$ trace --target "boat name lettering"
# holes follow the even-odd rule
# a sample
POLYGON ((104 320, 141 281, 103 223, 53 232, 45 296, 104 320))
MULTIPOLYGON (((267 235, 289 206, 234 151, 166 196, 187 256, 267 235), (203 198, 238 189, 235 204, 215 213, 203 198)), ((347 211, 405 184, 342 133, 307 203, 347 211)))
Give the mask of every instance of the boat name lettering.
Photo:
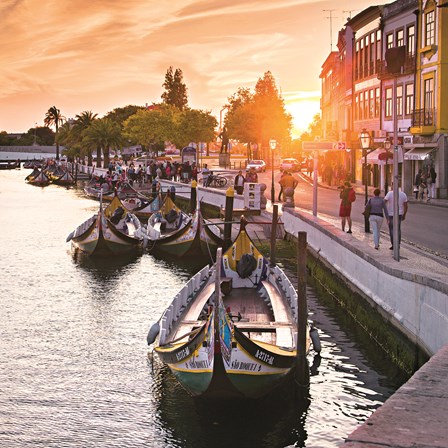
POLYGON ((268 354, 262 351, 258 350, 257 351, 255 355, 256 358, 261 360, 262 361, 271 365, 273 364, 274 360, 274 356, 268 354))
POLYGON ((190 353, 190 351, 188 347, 186 347, 180 351, 177 354, 176 352, 176 357, 177 361, 179 361, 184 358, 188 356, 190 353))
POLYGON ((233 362, 232 360, 231 368, 235 370, 255 371, 256 371, 258 366, 258 371, 260 371, 261 367, 260 365, 256 363, 246 362, 234 360, 233 362))
POLYGON ((199 361, 191 360, 188 364, 190 369, 205 369, 209 367, 210 363, 206 360, 199 361))

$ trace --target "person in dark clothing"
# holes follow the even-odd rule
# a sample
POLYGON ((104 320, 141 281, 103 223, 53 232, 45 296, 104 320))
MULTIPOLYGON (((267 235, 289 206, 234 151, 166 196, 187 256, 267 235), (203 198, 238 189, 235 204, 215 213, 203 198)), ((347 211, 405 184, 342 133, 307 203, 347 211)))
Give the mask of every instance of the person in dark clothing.
POLYGON ((422 170, 420 169, 416 175, 415 177, 414 184, 414 189, 415 197, 416 201, 418 199, 419 191, 419 187, 421 182, 422 176, 422 170))
POLYGON ((243 194, 244 188, 244 184, 246 181, 245 177, 243 175, 241 169, 236 176, 234 180, 234 184, 237 194, 243 194))
POLYGON ((384 217, 385 215, 387 220, 389 220, 388 212, 385 200, 379 196, 380 194, 380 189, 374 189, 374 197, 370 198, 368 202, 370 205, 370 212, 369 221, 373 231, 374 246, 376 250, 379 250, 380 232, 384 217))

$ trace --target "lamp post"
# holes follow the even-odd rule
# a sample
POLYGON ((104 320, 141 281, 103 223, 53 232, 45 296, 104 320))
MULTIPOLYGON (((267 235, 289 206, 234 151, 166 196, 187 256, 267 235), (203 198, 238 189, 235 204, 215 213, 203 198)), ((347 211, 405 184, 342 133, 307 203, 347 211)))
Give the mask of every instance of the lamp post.
POLYGON ((388 192, 388 160, 390 156, 390 152, 389 151, 391 147, 391 142, 389 138, 386 138, 384 142, 384 147, 386 151, 385 158, 385 194, 389 193, 388 192))
MULTIPOLYGON (((368 178, 367 159, 368 151, 370 147, 371 143, 371 136, 369 132, 363 129, 359 137, 363 153, 364 161, 364 173, 365 195, 365 206, 368 201, 368 178)), ((368 216, 364 215, 365 227, 365 232, 370 234, 370 224, 368 216)))
POLYGON ((276 148, 277 143, 275 139, 270 139, 269 143, 271 151, 271 164, 272 176, 271 183, 272 181, 271 190, 271 203, 274 204, 275 202, 275 196, 274 177, 274 151, 276 148))

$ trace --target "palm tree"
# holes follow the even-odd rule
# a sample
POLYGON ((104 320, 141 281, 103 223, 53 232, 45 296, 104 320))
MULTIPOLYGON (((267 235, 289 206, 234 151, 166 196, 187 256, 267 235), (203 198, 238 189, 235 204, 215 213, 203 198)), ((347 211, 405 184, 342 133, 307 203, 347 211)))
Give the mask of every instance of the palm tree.
MULTIPOLYGON (((104 168, 107 168, 109 164, 109 153, 111 148, 118 148, 122 146, 123 140, 120 124, 119 125, 108 118, 96 119, 85 131, 82 143, 92 148, 95 147, 100 147, 104 155, 104 168)), ((101 162, 101 158, 98 158, 97 162, 97 166, 100 166, 101 162)))
MULTIPOLYGON (((97 119, 97 114, 95 114, 91 111, 84 111, 80 114, 76 115, 73 127, 73 131, 77 136, 77 141, 81 149, 81 155, 83 156, 87 154, 88 160, 88 166, 92 166, 92 148, 88 145, 83 145, 83 140, 86 129, 97 119)), ((99 157, 101 157, 101 148, 97 146, 97 153, 100 152, 99 157)))
POLYGON ((46 113, 44 121, 45 126, 50 127, 54 125, 55 127, 55 132, 56 154, 56 160, 59 160, 59 141, 58 137, 59 125, 63 124, 65 119, 61 114, 60 110, 56 106, 52 106, 46 113))

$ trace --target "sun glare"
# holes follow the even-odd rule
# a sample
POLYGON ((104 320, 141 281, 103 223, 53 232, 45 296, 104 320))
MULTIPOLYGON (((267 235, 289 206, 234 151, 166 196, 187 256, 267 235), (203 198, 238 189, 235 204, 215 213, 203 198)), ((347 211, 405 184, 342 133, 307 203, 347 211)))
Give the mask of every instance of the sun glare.
POLYGON ((293 139, 299 138, 301 134, 307 130, 315 115, 320 112, 320 103, 318 99, 311 99, 308 98, 304 99, 296 99, 285 103, 285 106, 288 112, 292 115, 293 119, 293 123, 292 136, 293 139))

